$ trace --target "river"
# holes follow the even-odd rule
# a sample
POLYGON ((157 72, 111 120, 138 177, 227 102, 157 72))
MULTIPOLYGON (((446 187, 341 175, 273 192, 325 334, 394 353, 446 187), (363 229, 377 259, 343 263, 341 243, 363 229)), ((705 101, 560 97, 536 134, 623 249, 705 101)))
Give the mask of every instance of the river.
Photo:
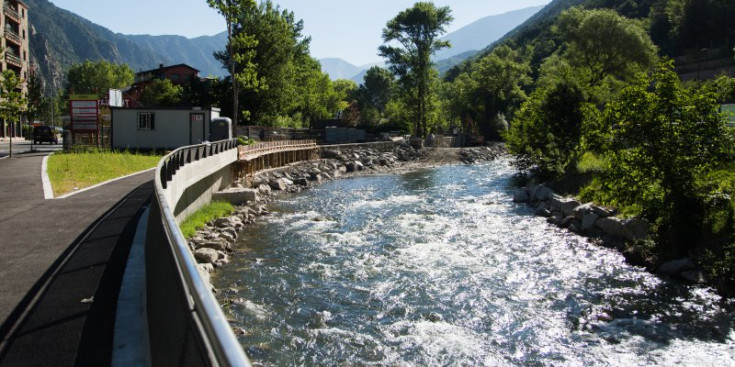
POLYGON ((525 205, 512 203, 511 181, 514 171, 506 158, 488 164, 446 166, 400 174, 359 177, 328 182, 311 190, 281 198, 269 206, 272 214, 244 230, 231 263, 218 270, 213 282, 229 319, 246 333, 239 339, 254 365, 261 366, 735 366, 734 302, 722 300, 712 289, 677 284, 625 263, 622 255, 546 223, 525 205))

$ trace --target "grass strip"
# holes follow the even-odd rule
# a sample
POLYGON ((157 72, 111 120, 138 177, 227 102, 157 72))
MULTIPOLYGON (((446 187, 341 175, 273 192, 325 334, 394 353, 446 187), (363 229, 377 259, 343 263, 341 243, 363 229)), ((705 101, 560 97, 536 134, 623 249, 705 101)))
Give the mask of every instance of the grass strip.
POLYGON ((148 155, 132 153, 127 151, 90 151, 88 152, 56 153, 49 157, 47 171, 55 196, 59 196, 87 187, 113 179, 121 177, 155 167, 163 155, 152 154, 148 155))
POLYGON ((196 231, 202 228, 210 221, 219 218, 231 215, 234 211, 234 207, 230 202, 213 201, 203 207, 196 212, 185 219, 179 226, 185 238, 192 238, 196 233, 196 231))

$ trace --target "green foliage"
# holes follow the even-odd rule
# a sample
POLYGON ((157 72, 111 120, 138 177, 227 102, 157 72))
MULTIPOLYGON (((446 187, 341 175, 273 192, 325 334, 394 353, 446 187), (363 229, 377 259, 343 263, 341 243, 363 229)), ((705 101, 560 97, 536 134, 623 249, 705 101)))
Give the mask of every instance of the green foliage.
POLYGON ((242 136, 241 136, 237 138, 238 140, 238 145, 240 146, 244 146, 256 144, 256 141, 253 139, 242 136))
POLYGON ((101 96, 105 94, 109 89, 119 89, 131 85, 134 80, 134 72, 127 64, 115 64, 104 60, 92 62, 88 60, 83 63, 71 65, 68 75, 68 89, 70 94, 97 94, 101 96))
POLYGON ((380 46, 380 55, 387 59, 391 70, 398 77, 402 87, 409 96, 414 95, 413 101, 409 104, 413 107, 414 133, 420 136, 427 134, 428 114, 428 106, 431 95, 432 75, 436 75, 431 62, 430 58, 433 53, 443 48, 451 46, 448 42, 439 40, 439 36, 445 32, 445 28, 453 19, 449 7, 437 7, 431 2, 418 2, 411 8, 404 10, 388 22, 383 32, 384 45, 380 46), (396 42, 400 46, 393 46, 396 42))
POLYGON ((502 46, 497 48, 491 53, 472 65, 469 70, 460 74, 454 81, 446 98, 450 99, 450 109, 456 117, 462 120, 468 118, 479 122, 481 133, 492 140, 500 140, 503 127, 500 121, 500 116, 512 117, 516 109, 527 97, 523 88, 531 83, 529 75, 531 70, 527 60, 521 53, 506 46, 502 46))
POLYGON ((27 101, 23 96, 21 89, 22 85, 22 81, 18 75, 12 70, 6 70, 2 72, 2 79, 0 82, 0 117, 6 120, 15 121, 20 120, 20 115, 26 108, 27 101))
POLYGON ((575 67, 589 69, 591 79, 590 85, 599 85, 607 77, 613 77, 623 80, 627 79, 638 71, 644 70, 652 65, 656 57, 656 47, 646 33, 645 24, 641 21, 625 18, 613 10, 602 9, 598 10, 584 10, 577 8, 572 8, 562 13, 555 26, 555 30, 566 43, 565 58, 575 67))
POLYGON ((642 74, 602 111, 590 106, 586 110, 589 120, 585 127, 585 147, 591 151, 606 154, 610 159, 610 166, 603 177, 606 183, 603 187, 616 201, 625 205, 638 204, 643 208, 643 215, 653 222, 659 224, 661 241, 669 246, 668 251, 674 255, 686 255, 698 234, 697 227, 703 215, 704 205, 697 189, 697 179, 708 173, 716 164, 726 158, 732 149, 732 139, 718 112, 719 107, 714 94, 708 90, 693 90, 682 88, 672 66, 668 63, 660 65, 652 76, 642 74))
POLYGON ((190 238, 196 235, 196 231, 206 226, 207 223, 215 219, 231 215, 234 211, 233 205, 227 202, 213 201, 203 207, 196 212, 185 219, 179 226, 185 238, 190 238))
POLYGON ((361 108, 366 109, 373 109, 381 114, 385 112, 388 103, 395 93, 395 82, 393 74, 389 71, 378 66, 372 66, 366 73, 364 77, 364 81, 357 92, 358 98, 361 108))
POLYGON ((140 102, 147 107, 173 107, 181 105, 183 92, 183 87, 178 85, 174 85, 169 79, 156 79, 151 82, 143 91, 140 98, 140 102))
MULTIPOLYGON (((288 126, 296 127, 308 125, 315 120, 326 118, 334 113, 339 106, 339 99, 328 76, 321 71, 319 63, 309 55, 310 38, 302 36, 303 22, 296 19, 292 11, 282 10, 270 0, 256 5, 251 1, 224 2, 226 15, 231 23, 232 40, 229 49, 215 55, 225 66, 234 60, 236 82, 241 88, 237 94, 242 103, 240 114, 246 120, 265 125, 288 126)), ((224 109, 223 114, 230 112, 224 109)))
POLYGON ((576 164, 576 171, 581 174, 592 173, 601 173, 605 172, 608 168, 610 164, 609 158, 603 156, 599 156, 593 153, 589 152, 584 152, 580 157, 576 164))
POLYGON ((583 118, 581 107, 587 98, 583 87, 578 84, 578 80, 569 75, 534 91, 527 102, 523 104, 512 123, 511 128, 506 136, 509 149, 517 158, 517 164, 519 168, 524 170, 529 169, 541 178, 552 178, 560 176, 564 171, 567 165, 578 154, 583 118))

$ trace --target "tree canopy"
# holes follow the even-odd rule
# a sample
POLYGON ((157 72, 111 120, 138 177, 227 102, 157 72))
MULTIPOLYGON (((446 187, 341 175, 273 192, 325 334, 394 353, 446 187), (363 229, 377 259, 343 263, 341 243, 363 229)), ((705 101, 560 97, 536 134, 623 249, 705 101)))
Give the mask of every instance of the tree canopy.
POLYGON ((435 52, 450 45, 448 41, 442 41, 438 39, 445 31, 445 27, 453 20, 450 7, 437 7, 431 2, 418 2, 414 6, 399 13, 396 17, 389 21, 383 31, 384 44, 379 48, 380 55, 387 59, 391 70, 399 79, 402 86, 409 94, 415 96, 412 106, 414 110, 414 133, 419 136, 425 135, 427 131, 427 112, 430 94, 431 79, 434 74, 430 57, 435 52))
POLYGON ((68 88, 70 93, 81 94, 97 94, 101 96, 105 94, 110 89, 117 89, 129 86, 133 83, 135 74, 131 68, 126 64, 115 64, 104 60, 96 61, 88 61, 82 63, 73 65, 68 72, 68 88))

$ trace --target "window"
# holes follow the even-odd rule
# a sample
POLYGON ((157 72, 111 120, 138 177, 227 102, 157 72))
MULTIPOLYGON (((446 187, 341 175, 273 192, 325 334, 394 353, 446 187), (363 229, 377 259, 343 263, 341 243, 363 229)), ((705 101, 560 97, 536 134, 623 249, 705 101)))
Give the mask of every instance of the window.
POLYGON ((138 117, 137 130, 143 130, 150 131, 155 130, 155 113, 138 113, 138 117))

